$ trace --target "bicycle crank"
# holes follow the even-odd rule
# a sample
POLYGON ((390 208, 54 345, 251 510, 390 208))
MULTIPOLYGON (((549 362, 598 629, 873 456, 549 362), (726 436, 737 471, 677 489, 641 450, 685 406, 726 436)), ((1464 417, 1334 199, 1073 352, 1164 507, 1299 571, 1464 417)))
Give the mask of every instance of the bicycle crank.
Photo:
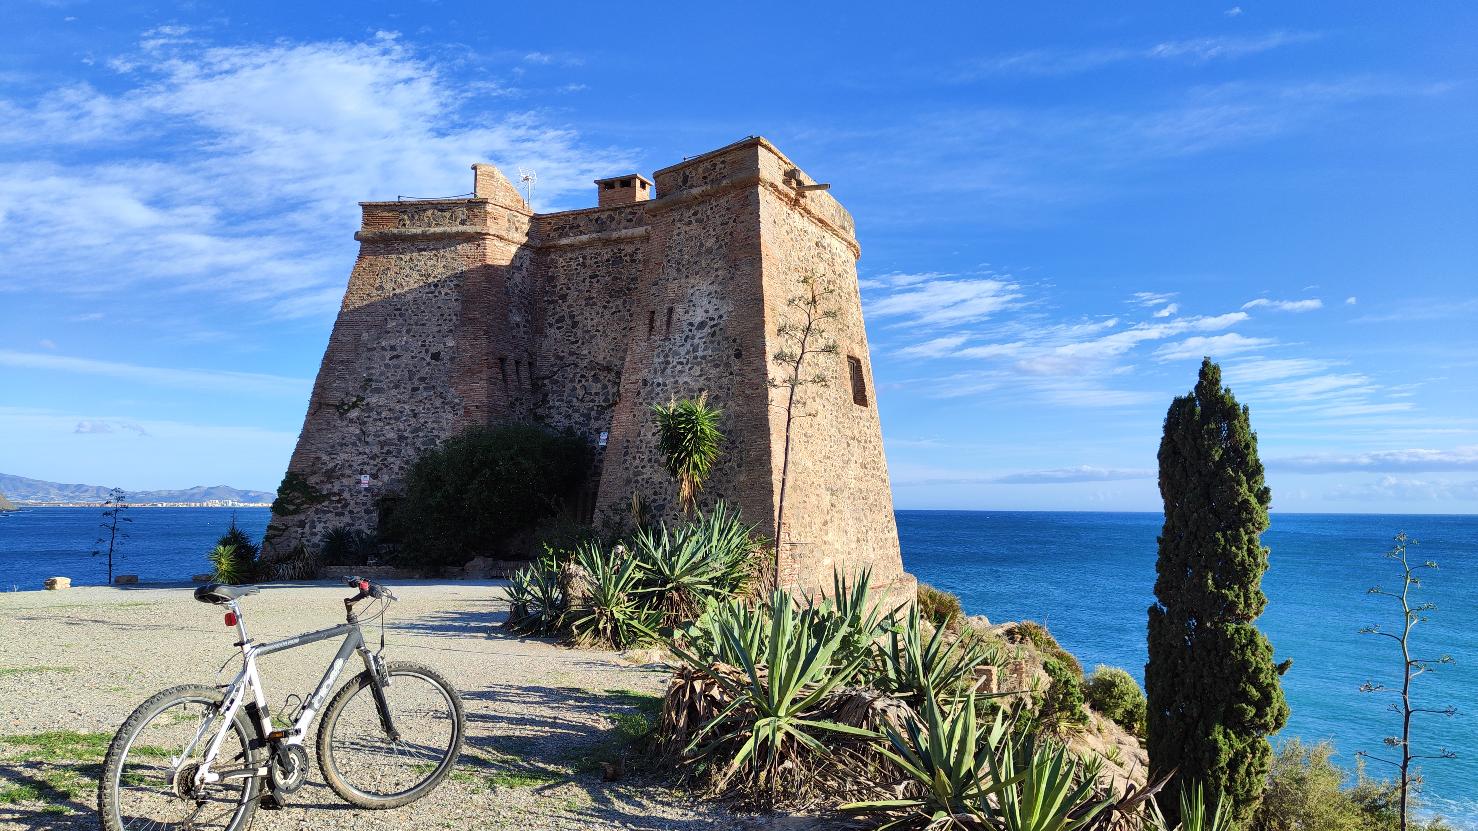
POLYGON ((268 772, 269 781, 274 793, 289 794, 295 792, 305 783, 309 767, 308 757, 305 749, 300 745, 289 745, 283 744, 274 749, 268 772))

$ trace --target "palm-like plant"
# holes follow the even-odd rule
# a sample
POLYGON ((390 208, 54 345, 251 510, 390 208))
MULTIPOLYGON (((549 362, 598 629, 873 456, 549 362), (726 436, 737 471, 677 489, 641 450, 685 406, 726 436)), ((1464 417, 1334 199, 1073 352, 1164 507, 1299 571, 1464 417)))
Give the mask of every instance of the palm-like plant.
POLYGON ((716 784, 721 787, 743 771, 757 788, 779 793, 783 771, 798 771, 803 754, 825 755, 828 749, 816 735, 827 732, 874 738, 872 731, 810 717, 828 694, 854 677, 862 659, 841 663, 833 662, 844 633, 818 625, 816 608, 797 609, 791 596, 778 590, 773 594, 766 613, 768 628, 760 651, 751 632, 733 625, 735 618, 715 618, 716 633, 743 672, 742 679, 733 678, 680 648, 678 654, 712 676, 732 699, 732 703, 699 732, 690 744, 689 752, 707 739, 697 755, 704 756, 728 749, 733 754, 716 784))
POLYGON ((622 649, 656 637, 656 631, 661 624, 660 612, 643 604, 640 597, 640 575, 633 557, 605 551, 594 543, 584 543, 577 551, 575 561, 584 571, 589 582, 589 594, 582 607, 569 609, 571 630, 578 641, 622 649))
POLYGON ((708 405, 706 391, 694 399, 675 400, 653 407, 658 429, 658 442, 666 468, 678 483, 678 504, 684 512, 691 512, 696 504, 697 497, 720 454, 720 447, 723 437, 718 427, 722 411, 708 405))
POLYGON ((242 570, 236 555, 236 549, 234 545, 226 544, 219 544, 209 553, 208 558, 214 569, 214 581, 219 583, 232 584, 238 583, 242 576, 242 570))
POLYGON ((632 552, 643 581, 643 590, 656 595, 662 608, 665 623, 671 625, 695 618, 708 601, 732 596, 742 589, 752 574, 755 546, 751 536, 754 527, 742 524, 736 513, 720 502, 708 514, 700 514, 691 522, 672 528, 663 523, 657 528, 640 528, 632 541, 632 552))

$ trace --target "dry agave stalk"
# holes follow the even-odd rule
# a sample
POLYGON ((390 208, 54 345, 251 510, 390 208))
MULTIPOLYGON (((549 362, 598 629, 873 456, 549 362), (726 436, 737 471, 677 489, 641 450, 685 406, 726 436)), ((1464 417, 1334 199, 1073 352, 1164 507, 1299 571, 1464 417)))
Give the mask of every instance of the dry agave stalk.
POLYGON ((682 665, 676 670, 665 694, 657 732, 657 750, 668 758, 680 760, 689 757, 692 746, 702 730, 713 722, 733 701, 733 697, 714 676, 721 675, 731 680, 736 685, 743 682, 743 671, 727 664, 715 663, 706 670, 682 665))
MULTIPOLYGON (((878 750, 884 745, 878 740, 842 736, 832 748, 832 758, 816 771, 817 785, 830 802, 863 800, 869 798, 896 798, 904 796, 909 787, 895 764, 878 750)), ((910 706, 895 696, 865 687, 847 687, 835 691, 820 710, 820 717, 885 736, 889 728, 901 732, 908 720, 917 718, 910 706)))

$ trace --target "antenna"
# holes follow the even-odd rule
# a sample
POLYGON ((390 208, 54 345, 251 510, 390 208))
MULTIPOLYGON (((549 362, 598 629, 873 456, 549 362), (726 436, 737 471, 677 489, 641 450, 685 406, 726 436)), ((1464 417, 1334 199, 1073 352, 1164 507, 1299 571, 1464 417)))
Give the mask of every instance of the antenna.
POLYGON ((533 197, 537 175, 535 170, 519 167, 518 170, 520 181, 525 187, 526 193, 526 199, 531 209, 533 205, 533 197))

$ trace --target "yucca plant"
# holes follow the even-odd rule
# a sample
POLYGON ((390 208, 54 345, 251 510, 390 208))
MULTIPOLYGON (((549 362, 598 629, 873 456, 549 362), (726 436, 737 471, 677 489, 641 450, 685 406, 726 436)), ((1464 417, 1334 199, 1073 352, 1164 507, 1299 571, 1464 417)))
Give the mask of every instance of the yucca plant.
POLYGON ((640 528, 632 539, 632 553, 642 578, 643 590, 655 596, 662 609, 665 624, 672 625, 695 618, 710 600, 729 597, 739 592, 751 575, 755 545, 751 537, 753 527, 742 524, 734 512, 720 502, 708 514, 700 514, 691 522, 672 528, 663 523, 657 528, 640 528))
POLYGON ((740 654, 756 655, 766 653, 769 631, 768 606, 751 606, 742 600, 731 599, 710 603, 707 609, 689 624, 675 633, 690 661, 698 666, 720 663, 736 666, 741 664, 740 654), (735 637, 725 637, 725 632, 732 633, 735 637))
POLYGON ((1116 798, 1099 796, 1095 781, 1098 767, 1086 765, 1071 754, 1066 747, 1056 743, 1039 745, 1032 734, 1020 734, 1017 741, 1003 743, 999 753, 992 757, 991 778, 997 782, 1013 782, 998 793, 995 801, 986 806, 991 818, 991 826, 1002 831, 1068 831, 1091 828, 1096 817, 1114 804, 1116 798))
POLYGON ((557 564, 552 556, 546 555, 512 574, 507 592, 510 602, 509 624, 514 630, 537 634, 547 634, 557 631, 562 625, 567 612, 567 601, 560 583, 557 564))
POLYGON ((924 697, 917 717, 908 720, 903 730, 886 728, 888 747, 880 751, 895 763, 918 797, 857 802, 841 805, 839 811, 882 819, 879 831, 908 828, 944 828, 985 829, 990 800, 997 799, 1022 778, 1021 773, 999 780, 990 775, 998 770, 996 756, 1009 741, 1008 722, 1000 711, 990 724, 978 721, 975 696, 971 694, 947 707, 931 696, 924 697))
POLYGON ((238 583, 242 577, 242 570, 236 555, 236 546, 228 544, 218 544, 207 556, 214 569, 214 581, 219 583, 232 584, 238 583))
POLYGON ((658 444, 667 470, 678 482, 678 505, 685 513, 691 512, 696 505, 697 498, 719 455, 723 435, 717 427, 723 412, 708 405, 706 390, 695 399, 673 400, 666 404, 653 407, 658 429, 658 444))
POLYGON ((569 609, 570 628, 578 642, 622 649, 655 638, 661 623, 661 611, 644 605, 640 596, 640 575, 634 558, 604 550, 596 543, 584 543, 577 549, 575 561, 585 573, 589 582, 589 593, 581 607, 569 609))
POLYGON ((977 668, 984 664, 997 662, 1000 658, 980 640, 967 633, 952 639, 944 628, 937 628, 925 641, 920 610, 914 605, 903 625, 892 630, 886 641, 877 648, 880 670, 873 684, 879 688, 913 701, 934 697, 947 701, 954 699, 974 680, 977 668))
POLYGON ((817 623, 817 610, 812 607, 797 609, 792 596, 780 591, 774 592, 765 615, 768 625, 762 650, 755 651, 750 632, 735 625, 735 617, 715 617, 715 630, 744 673, 738 680, 678 647, 678 654, 719 682, 733 702, 695 736, 687 750, 701 758, 723 753, 731 754, 715 785, 720 789, 742 772, 746 785, 774 800, 784 784, 798 784, 782 778, 788 773, 799 776, 809 755, 827 755, 827 747, 817 736, 828 732, 863 737, 877 736, 870 731, 814 717, 814 711, 833 690, 854 678, 862 660, 840 663, 833 661, 845 633, 836 630, 817 638, 826 629, 817 623))

